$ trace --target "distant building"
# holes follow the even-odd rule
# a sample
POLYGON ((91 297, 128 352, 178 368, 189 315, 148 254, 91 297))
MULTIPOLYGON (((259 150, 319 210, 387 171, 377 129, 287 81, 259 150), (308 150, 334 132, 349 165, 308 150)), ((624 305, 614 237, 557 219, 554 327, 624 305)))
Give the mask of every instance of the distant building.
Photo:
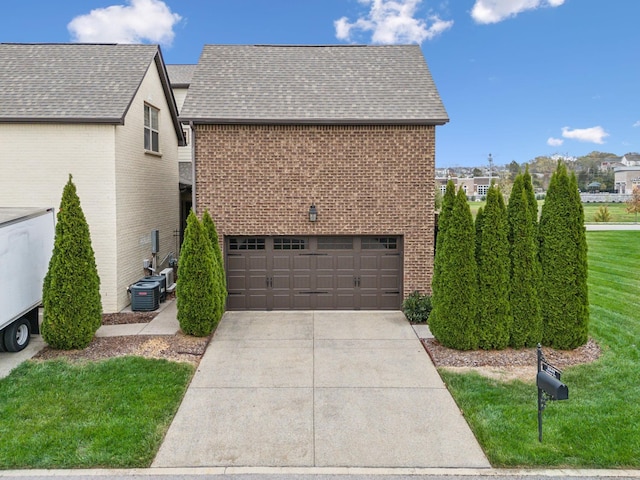
POLYGON ((471 177, 467 178, 453 177, 449 178, 441 177, 436 178, 436 188, 440 189, 441 193, 445 193, 448 180, 452 180, 456 188, 456 191, 462 187, 468 198, 477 196, 481 197, 486 196, 492 180, 498 180, 497 176, 490 177, 486 176, 480 177, 471 177))
POLYGON ((624 194, 631 194, 634 188, 640 186, 640 161, 638 165, 628 166, 623 166, 614 168, 615 184, 615 189, 617 193, 624 194))

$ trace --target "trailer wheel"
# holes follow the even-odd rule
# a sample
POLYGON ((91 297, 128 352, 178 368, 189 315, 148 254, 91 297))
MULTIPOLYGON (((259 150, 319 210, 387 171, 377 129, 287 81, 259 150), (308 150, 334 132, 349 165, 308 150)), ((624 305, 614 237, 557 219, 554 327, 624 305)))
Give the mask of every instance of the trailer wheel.
POLYGON ((17 352, 23 350, 28 344, 30 339, 31 327, 30 322, 25 318, 21 318, 10 325, 5 329, 4 340, 4 345, 9 352, 17 352))

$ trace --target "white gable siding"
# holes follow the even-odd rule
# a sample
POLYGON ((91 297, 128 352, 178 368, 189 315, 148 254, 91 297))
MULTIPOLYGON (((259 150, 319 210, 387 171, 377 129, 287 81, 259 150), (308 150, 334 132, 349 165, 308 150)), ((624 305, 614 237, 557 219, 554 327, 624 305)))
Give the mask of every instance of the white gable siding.
POLYGON ((117 311, 115 261, 116 256, 115 205, 114 134, 116 127, 109 125, 8 124, 0 124, 0 158, 5 172, 0 177, 0 206, 53 207, 58 211, 63 189, 71 172, 89 227, 101 284, 101 293, 104 312, 117 311))
POLYGON ((126 288, 144 275, 143 259, 151 259, 151 231, 157 229, 160 233, 160 245, 159 262, 170 252, 177 254, 175 232, 179 227, 179 201, 177 145, 177 138, 155 64, 152 63, 127 113, 124 126, 117 127, 116 140, 117 245, 118 307, 122 308, 130 302, 126 288), (145 101, 159 110, 160 148, 161 155, 153 155, 144 152, 143 136, 144 132, 144 107, 145 101))
MULTIPOLYGON (((192 162, 192 146, 191 148, 192 138, 191 129, 189 125, 183 123, 183 129, 185 132, 188 145, 183 147, 178 147, 178 160, 181 162, 192 162)), ((188 92, 188 88, 172 88, 173 92, 179 112, 181 110, 185 100, 188 92)))

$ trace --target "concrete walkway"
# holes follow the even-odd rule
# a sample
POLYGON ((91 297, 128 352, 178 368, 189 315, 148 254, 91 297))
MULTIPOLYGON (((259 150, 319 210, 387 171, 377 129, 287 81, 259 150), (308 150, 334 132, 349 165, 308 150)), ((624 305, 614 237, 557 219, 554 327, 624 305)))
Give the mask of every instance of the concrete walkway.
POLYGON ((227 466, 269 467, 400 467, 490 468, 489 463, 410 325, 401 312, 226 312, 204 356, 152 467, 204 467, 227 466))

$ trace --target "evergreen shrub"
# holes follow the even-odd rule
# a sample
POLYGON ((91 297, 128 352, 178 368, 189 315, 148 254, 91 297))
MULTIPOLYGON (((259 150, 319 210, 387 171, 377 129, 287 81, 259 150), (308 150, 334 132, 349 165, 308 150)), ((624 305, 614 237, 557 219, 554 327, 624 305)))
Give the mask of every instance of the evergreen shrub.
POLYGON ((432 284, 432 299, 433 309, 429 318, 430 330, 444 346, 461 350, 471 350, 477 348, 477 303, 478 299, 477 268, 475 257, 475 229, 470 209, 464 191, 459 188, 450 215, 446 215, 445 229, 439 233, 436 255, 434 263, 434 276, 432 284))
POLYGON ((539 254, 542 273, 541 290, 543 325, 543 343, 547 346, 560 349, 573 349, 587 342, 589 313, 587 278, 587 249, 583 210, 578 191, 575 175, 569 176, 565 165, 560 161, 551 179, 545 202, 542 209, 539 228, 539 254))
POLYGON ((207 209, 202 217, 202 224, 211 243, 214 256, 214 273, 217 311, 218 317, 217 322, 221 318, 225 310, 227 294, 226 283, 226 277, 224 269, 224 263, 216 229, 215 224, 207 209))
POLYGON ((177 302, 177 315, 180 326, 183 332, 188 335, 199 336, 207 336, 213 331, 219 319, 219 308, 216 301, 218 297, 216 291, 214 270, 215 260, 212 246, 202 224, 192 210, 187 219, 187 224, 179 260, 176 292, 177 302))
POLYGON ((404 314, 409 321, 413 323, 427 323, 432 307, 431 296, 424 294, 422 294, 418 291, 414 291, 405 299, 402 306, 404 314))
POLYGON ((526 175, 518 175, 514 182, 507 210, 509 223, 509 237, 511 268, 510 283, 511 283, 510 302, 513 321, 510 337, 510 346, 514 348, 533 347, 542 341, 542 320, 539 295, 540 275, 540 266, 537 253, 537 233, 536 222, 531 218, 538 213, 529 208, 528 194, 525 185, 526 175))
POLYGON ((489 189, 487 196, 487 202, 483 211, 481 223, 482 235, 477 258, 478 268, 478 346, 483 349, 503 349, 508 346, 512 324, 512 317, 509 299, 510 289, 510 268, 507 213, 502 194, 496 185, 492 185, 489 189))
POLYGON ((85 348, 91 341, 102 322, 102 309, 100 291, 100 283, 88 225, 77 194, 71 173, 69 179, 63 190, 55 231, 54 247, 43 287, 43 318, 41 333, 44 340, 51 348, 68 350, 85 348))

